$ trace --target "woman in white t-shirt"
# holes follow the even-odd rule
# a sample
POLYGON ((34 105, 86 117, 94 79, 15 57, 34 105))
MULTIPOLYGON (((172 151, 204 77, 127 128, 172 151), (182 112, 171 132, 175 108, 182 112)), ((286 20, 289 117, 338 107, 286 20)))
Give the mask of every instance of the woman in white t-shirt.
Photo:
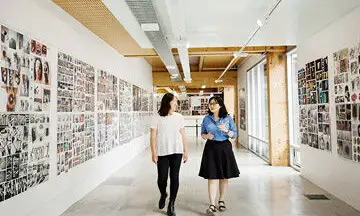
POLYGON ((177 99, 172 93, 168 93, 163 96, 161 103, 161 106, 158 112, 159 115, 154 116, 151 125, 151 146, 152 160, 156 165, 157 163, 158 177, 157 183, 161 194, 159 202, 159 208, 162 209, 165 207, 165 202, 167 195, 166 191, 168 175, 170 168, 170 198, 167 211, 167 215, 172 216, 176 216, 174 206, 179 186, 179 172, 182 158, 186 162, 188 158, 187 143, 184 128, 184 117, 179 113, 175 112, 177 105, 177 99))

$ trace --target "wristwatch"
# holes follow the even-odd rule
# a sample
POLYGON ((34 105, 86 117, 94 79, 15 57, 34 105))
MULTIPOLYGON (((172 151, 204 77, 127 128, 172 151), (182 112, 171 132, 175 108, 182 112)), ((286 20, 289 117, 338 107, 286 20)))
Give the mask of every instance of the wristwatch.
POLYGON ((229 133, 230 131, 229 129, 226 134, 230 137, 229 133))

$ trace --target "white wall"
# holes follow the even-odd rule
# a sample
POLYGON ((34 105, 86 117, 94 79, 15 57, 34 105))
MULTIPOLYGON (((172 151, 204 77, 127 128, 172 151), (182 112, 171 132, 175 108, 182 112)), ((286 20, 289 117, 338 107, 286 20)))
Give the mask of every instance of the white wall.
POLYGON ((235 114, 235 100, 234 102, 235 94, 234 90, 235 91, 234 87, 225 87, 224 90, 224 103, 228 112, 231 116, 234 116, 235 114))
MULTIPOLYGON (((237 78, 238 87, 237 92, 238 90, 238 93, 241 88, 245 88, 245 94, 247 95, 247 71, 256 64, 262 59, 262 56, 258 55, 260 56, 253 56, 248 58, 242 65, 238 67, 238 71, 237 78)), ((246 97, 245 101, 246 107, 245 105, 246 111, 246 129, 245 131, 239 128, 238 126, 238 131, 239 135, 238 138, 238 142, 245 147, 248 148, 248 123, 250 120, 248 114, 248 107, 247 96, 246 97)), ((238 111, 238 112, 240 116, 240 110, 239 106, 237 107, 238 111)), ((237 100, 239 100, 239 93, 238 96, 237 100)), ((240 119, 237 120, 240 122, 240 119)))
POLYGON ((330 153, 312 148, 307 146, 301 145, 301 172, 302 176, 346 202, 360 211, 360 164, 339 157, 337 153, 336 134, 336 124, 333 77, 334 77, 333 54, 341 49, 355 45, 356 42, 360 42, 360 29, 354 23, 360 19, 360 6, 349 14, 334 22, 330 25, 316 34, 300 43, 298 47, 298 67, 304 67, 306 63, 317 59, 321 57, 329 56, 329 77, 330 97, 331 131, 332 153, 330 153))
MULTIPOLYGON (((120 78, 152 92, 152 77, 150 65, 142 59, 126 59, 70 16, 60 8, 50 1, 46 0, 0 0, 1 9, 0 14, 0 23, 35 39, 49 46, 48 58, 52 67, 51 74, 56 74, 57 56, 57 51, 62 51, 82 60, 98 69, 105 70, 116 75, 120 78)), ((141 137, 106 154, 84 163, 72 169, 67 173, 56 177, 56 125, 54 121, 50 128, 52 141, 51 154, 50 180, 21 194, 0 203, 0 215, 25 216, 57 216, 93 189, 113 173, 145 149, 148 144, 148 135, 141 137)), ((51 107, 51 116, 56 116, 56 105, 51 107)), ((56 99, 56 94, 52 93, 52 104, 56 99)), ((56 80, 56 76, 52 76, 52 84, 56 80)), ((55 84, 51 91, 56 92, 55 84)))

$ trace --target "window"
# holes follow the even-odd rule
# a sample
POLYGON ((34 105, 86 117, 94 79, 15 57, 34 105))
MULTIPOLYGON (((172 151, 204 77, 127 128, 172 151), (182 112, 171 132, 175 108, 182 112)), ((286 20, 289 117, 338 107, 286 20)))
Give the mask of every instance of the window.
POLYGON ((248 89, 248 95, 247 95, 249 107, 249 147, 250 150, 262 158, 269 163, 269 153, 268 130, 268 112, 267 81, 266 64, 265 60, 258 64, 248 71, 247 75, 248 89))
POLYGON ((295 50, 287 54, 287 79, 288 87, 287 85, 288 93, 288 109, 289 129, 289 133, 290 155, 290 163, 292 167, 298 170, 301 164, 300 155, 300 147, 298 141, 297 143, 298 138, 298 134, 297 134, 299 122, 297 117, 298 115, 298 111, 297 88, 297 51, 295 50))

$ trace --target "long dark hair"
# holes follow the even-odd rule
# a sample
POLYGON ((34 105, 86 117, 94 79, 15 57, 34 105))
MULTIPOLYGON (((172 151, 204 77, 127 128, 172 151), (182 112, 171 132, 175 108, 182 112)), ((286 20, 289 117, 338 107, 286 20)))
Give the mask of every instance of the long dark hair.
MULTIPOLYGON (((223 100, 222 98, 218 96, 215 96, 210 98, 209 103, 209 105, 212 100, 213 100, 219 104, 221 108, 220 107, 219 113, 219 117, 221 118, 225 118, 228 114, 228 113, 223 100)), ((213 114, 210 109, 208 105, 208 113, 209 115, 213 115, 213 114)))
POLYGON ((170 104, 170 103, 174 98, 175 96, 171 93, 166 93, 163 97, 161 101, 161 105, 160 108, 158 112, 160 116, 167 116, 171 107, 170 104))

